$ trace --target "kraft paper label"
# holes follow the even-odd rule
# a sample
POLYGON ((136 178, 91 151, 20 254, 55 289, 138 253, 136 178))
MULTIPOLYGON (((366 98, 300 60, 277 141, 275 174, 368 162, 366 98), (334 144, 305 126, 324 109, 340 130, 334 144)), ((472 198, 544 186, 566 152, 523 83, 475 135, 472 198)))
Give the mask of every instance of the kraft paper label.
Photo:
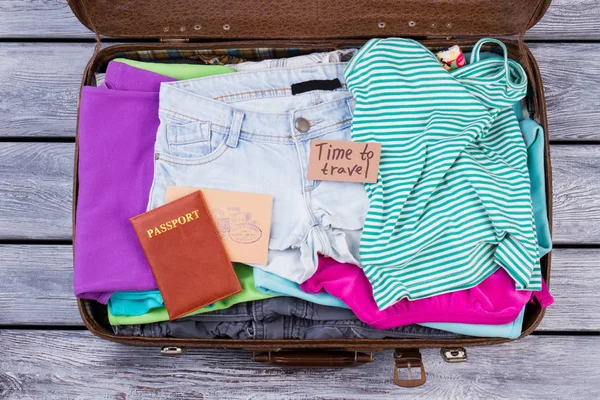
POLYGON ((373 183, 377 181, 381 150, 381 143, 373 142, 367 142, 363 143, 350 141, 318 140, 313 140, 311 144, 308 171, 308 179, 315 180, 322 180, 373 183))
POLYGON ((227 253, 231 261, 253 264, 267 265, 273 199, 272 195, 207 189, 201 189, 189 187, 167 186, 166 193, 166 201, 170 202, 196 191, 200 190, 219 233, 227 253))

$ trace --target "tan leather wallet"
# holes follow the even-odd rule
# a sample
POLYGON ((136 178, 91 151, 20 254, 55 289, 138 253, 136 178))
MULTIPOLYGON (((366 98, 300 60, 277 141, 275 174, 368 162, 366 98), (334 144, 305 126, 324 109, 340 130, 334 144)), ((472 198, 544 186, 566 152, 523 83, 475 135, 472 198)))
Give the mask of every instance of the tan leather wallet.
POLYGON ((179 318, 207 305, 240 292, 242 289, 200 191, 196 192, 132 218, 131 221, 150 266, 164 301, 170 320, 179 318))

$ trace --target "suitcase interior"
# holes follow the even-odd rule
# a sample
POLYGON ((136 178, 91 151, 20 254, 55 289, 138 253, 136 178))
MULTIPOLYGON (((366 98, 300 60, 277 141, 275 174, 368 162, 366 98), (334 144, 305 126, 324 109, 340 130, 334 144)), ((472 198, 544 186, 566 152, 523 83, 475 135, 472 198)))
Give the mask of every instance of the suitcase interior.
MULTIPOLYGON (((220 348, 238 348, 256 351, 275 351, 285 349, 333 349, 357 351, 362 350, 371 351, 394 348, 459 347, 500 343, 511 340, 502 338, 484 338, 465 336, 449 339, 425 338, 373 339, 281 340, 189 339, 185 338, 152 338, 114 335, 108 322, 106 306, 91 300, 78 299, 79 309, 86 327, 94 334, 105 339, 130 345, 220 348)), ((109 61, 118 57, 147 61, 168 62, 193 62, 197 55, 235 55, 235 49, 245 48, 260 49, 256 54, 265 54, 269 58, 278 58, 320 51, 329 51, 340 48, 359 47, 364 43, 365 39, 349 40, 255 40, 203 43, 146 43, 113 45, 94 53, 84 72, 82 85, 95 85, 94 72, 104 72, 109 61)), ((527 47, 520 40, 503 40, 509 51, 509 57, 521 63, 528 74, 529 83, 527 102, 531 118, 535 120, 545 129, 545 172, 547 209, 550 226, 552 226, 552 186, 548 131, 544 93, 539 69, 533 56, 527 47)), ((521 338, 528 335, 538 326, 544 316, 544 310, 537 303, 531 302, 527 305, 521 338)), ((478 39, 448 39, 420 40, 424 44, 434 51, 457 43, 465 51, 469 51, 478 39)), ((79 152, 76 143, 75 158, 73 217, 73 230, 76 231, 75 211, 77 206, 78 176, 77 172, 79 152)), ((550 262, 550 253, 541 259, 541 267, 544 278, 549 284, 550 262)), ((255 61, 259 58, 243 57, 250 61, 255 61)), ((492 47, 482 51, 495 51, 492 47)))

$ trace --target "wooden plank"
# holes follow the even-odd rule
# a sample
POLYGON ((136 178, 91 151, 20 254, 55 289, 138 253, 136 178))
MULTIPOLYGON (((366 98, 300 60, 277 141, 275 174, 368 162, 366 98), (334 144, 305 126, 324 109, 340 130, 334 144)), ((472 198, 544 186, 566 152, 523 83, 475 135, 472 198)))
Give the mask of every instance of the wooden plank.
MULTIPOLYGON (((72 167, 74 146, 72 143, 40 143, 0 142, 0 240, 35 239, 56 239, 69 240, 71 236, 72 167)), ((558 244, 600 244, 600 231, 596 228, 600 222, 600 170, 597 165, 597 161, 600 157, 600 146, 592 145, 553 145, 551 149, 554 179, 554 241, 558 244)))
POLYGON ((569 249, 559 248, 552 251, 550 290, 555 299, 555 303, 547 308, 544 318, 537 330, 546 332, 551 331, 600 331, 600 308, 595 298, 600 296, 597 289, 600 285, 600 274, 598 269, 600 257, 600 249, 569 249))
POLYGON ((531 43, 529 45, 538 63, 542 76, 546 99, 550 138, 554 141, 600 140, 600 132, 597 128, 597 122, 600 118, 600 87, 596 84, 600 79, 600 43, 590 43, 570 44, 564 43, 531 43))
MULTIPOLYGON (((0 245, 0 287, 0 325, 82 325, 73 294, 72 283, 72 247, 67 245, 0 245)), ((597 305, 600 299, 597 288, 600 287, 600 275, 598 271, 598 259, 600 259, 600 249, 555 249, 553 253, 551 288, 557 302, 548 309, 539 331, 600 331, 600 309, 597 305)))
MULTIPOLYGON (((0 38, 83 38, 90 39, 94 37, 93 33, 80 23, 69 8, 66 0, 43 1, 35 0, 3 0, 0 4, 0 34, 0 38)), ((527 38, 539 40, 588 40, 600 38, 600 0, 554 0, 542 20, 528 33, 527 38)))
POLYGON ((0 143, 0 239, 8 240, 29 239, 58 239, 69 240, 71 236, 71 216, 74 143, 0 143))
POLYGON ((585 146, 555 145, 551 148, 551 154, 553 181, 553 243, 558 244, 569 244, 573 245, 585 243, 590 244, 600 244, 600 230, 596 228, 600 225, 600 168, 598 168, 598 160, 600 156, 600 146, 585 146))
POLYGON ((79 88, 84 68, 93 53, 93 43, 82 44, 64 43, 59 44, 43 43, 2 43, 0 47, 0 137, 74 137, 76 124, 79 88))
POLYGON ((2 0, 0 4, 0 38, 81 38, 94 39, 94 34, 80 23, 65 0, 42 1, 38 0, 2 0))
POLYGON ((9 398, 37 398, 52 399, 75 398, 150 398, 157 399, 188 398, 265 399, 293 398, 298 399, 414 399, 517 398, 522 399, 555 398, 590 399, 599 398, 600 342, 600 337, 544 336, 529 337, 517 342, 488 347, 468 348, 468 362, 452 364, 443 362, 438 349, 422 349, 427 379, 425 386, 408 389, 393 384, 393 359, 391 351, 377 353, 373 362, 354 368, 285 368, 252 362, 250 353, 240 351, 216 350, 190 350, 182 357, 163 357, 156 348, 135 348, 101 340, 84 331, 4 331, 0 332, 3 355, 0 360, 0 393, 9 398))
MULTIPOLYGON (((55 43, 0 43, 0 137, 74 137, 76 124, 78 95, 83 70, 93 52, 93 44, 55 43)), ((540 65, 545 85, 551 136, 553 141, 570 140, 600 140, 600 131, 595 128, 600 117, 600 86, 596 84, 600 77, 600 44, 574 44, 532 43, 531 47, 540 65)))
POLYGON ((72 245, 0 245, 0 310, 0 325, 74 325, 83 326, 78 310, 76 300, 73 294, 73 268, 72 245))
POLYGON ((542 19, 538 24, 528 31, 526 38, 530 40, 600 40, 600 1, 596 0, 553 0, 548 10, 542 19))

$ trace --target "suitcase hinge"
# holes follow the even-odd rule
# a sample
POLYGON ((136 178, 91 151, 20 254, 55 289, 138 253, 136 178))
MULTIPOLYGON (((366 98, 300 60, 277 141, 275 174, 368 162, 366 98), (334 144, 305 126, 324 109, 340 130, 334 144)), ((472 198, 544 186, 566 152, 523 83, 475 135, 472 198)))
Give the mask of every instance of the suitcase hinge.
POLYGON ((190 42, 190 39, 188 38, 162 38, 161 37, 160 42, 165 43, 186 43, 190 42))
POLYGON ((462 348, 441 348, 440 352, 443 360, 449 363, 465 362, 467 359, 467 353, 466 349, 461 347, 462 348))
POLYGON ((394 383, 399 386, 408 388, 422 386, 426 381, 426 375, 420 351, 417 349, 396 349, 394 353, 394 383), (399 369, 407 369, 407 379, 400 379, 399 374, 399 369), (413 377, 413 373, 412 368, 420 368, 420 377, 413 377))

